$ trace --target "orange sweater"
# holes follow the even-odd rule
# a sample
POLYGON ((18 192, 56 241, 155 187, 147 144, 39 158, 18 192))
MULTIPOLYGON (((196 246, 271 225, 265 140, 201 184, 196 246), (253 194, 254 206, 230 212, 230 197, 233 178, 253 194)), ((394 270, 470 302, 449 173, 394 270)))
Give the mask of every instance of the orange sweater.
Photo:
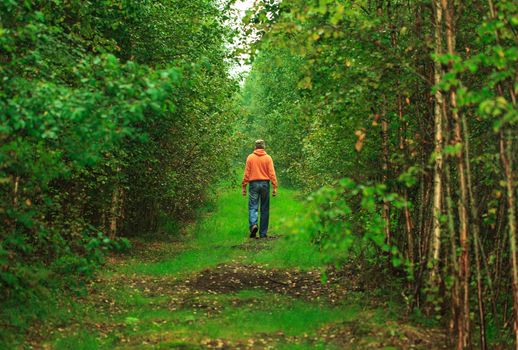
POLYGON ((268 155, 264 149, 256 149, 253 153, 248 156, 246 163, 244 175, 242 183, 242 187, 246 189, 246 185, 251 181, 258 180, 270 180, 272 183, 274 189, 277 189, 277 181, 274 167, 272 158, 268 155))

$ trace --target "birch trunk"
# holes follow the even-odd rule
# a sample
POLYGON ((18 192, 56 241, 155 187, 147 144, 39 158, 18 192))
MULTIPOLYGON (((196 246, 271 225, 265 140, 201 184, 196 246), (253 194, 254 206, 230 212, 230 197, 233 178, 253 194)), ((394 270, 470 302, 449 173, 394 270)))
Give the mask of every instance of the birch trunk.
MULTIPOLYGON (((435 133, 434 136, 434 155, 435 159, 434 166, 432 212, 433 216, 431 245, 430 254, 430 262, 432 266, 430 271, 429 282, 430 287, 439 285, 438 262, 440 257, 441 239, 441 226, 440 219, 442 212, 441 196, 443 191, 443 185, 442 181, 443 175, 443 111, 444 99, 441 91, 438 88, 435 93, 434 118, 435 133)), ((434 0, 435 20, 435 48, 434 53, 438 56, 443 54, 442 32, 443 20, 443 14, 440 0, 434 0)), ((434 84, 439 84, 442 79, 443 73, 442 68, 439 62, 435 59, 434 64, 434 84)))

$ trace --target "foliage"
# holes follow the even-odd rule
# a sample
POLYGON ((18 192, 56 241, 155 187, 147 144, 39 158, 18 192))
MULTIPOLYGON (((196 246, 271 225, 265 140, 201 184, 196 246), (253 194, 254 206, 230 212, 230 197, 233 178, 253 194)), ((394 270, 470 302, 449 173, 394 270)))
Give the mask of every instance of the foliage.
POLYGON ((105 250, 127 248, 128 242, 120 236, 152 234, 159 230, 166 216, 178 221, 190 217, 198 205, 203 202, 209 183, 227 172, 227 152, 233 152, 230 126, 235 116, 227 111, 237 84, 229 77, 226 44, 232 33, 224 24, 224 3, 200 0, 186 3, 174 0, 136 2, 127 0, 88 2, 73 1, 5 1, 0 4, 0 112, 0 301, 27 300, 27 295, 42 296, 62 282, 72 280, 80 284, 83 276, 89 276, 103 260, 105 250))
MULTIPOLYGON (((384 261, 409 274, 410 281, 405 288, 412 308, 422 305, 424 311, 451 319, 452 330, 475 334, 473 329, 460 329, 477 307, 476 327, 484 328, 486 322, 491 324, 491 342, 507 344, 512 328, 511 302, 518 311, 517 292, 509 281, 516 274, 506 268, 516 260, 515 240, 516 186, 516 109, 516 5, 510 1, 474 1, 464 4, 454 1, 338 1, 266 0, 258 2, 245 19, 248 30, 261 38, 250 47, 254 58, 251 72, 244 85, 241 100, 249 122, 245 127, 269 139, 279 161, 281 176, 311 195, 313 240, 325 250, 329 262, 342 263, 346 254, 366 252, 368 261, 380 263, 379 250, 398 253, 384 261), (464 285, 471 296, 459 300, 459 285, 464 285), (428 300, 440 301, 430 307, 428 300)), ((482 347, 486 334, 475 341, 482 347)))
POLYGON ((328 260, 332 262, 340 257, 348 260, 355 256, 359 258, 371 242, 382 254, 375 255, 381 260, 386 260, 389 256, 394 267, 399 267, 404 261, 396 246, 390 244, 385 235, 386 224, 381 214, 381 207, 388 202, 395 208, 400 209, 405 207, 406 203, 396 193, 388 193, 385 184, 369 186, 357 184, 350 179, 342 179, 336 185, 323 187, 310 196, 309 222, 311 223, 308 229, 312 234, 312 241, 320 246, 328 260), (368 243, 362 245, 362 241, 368 243))

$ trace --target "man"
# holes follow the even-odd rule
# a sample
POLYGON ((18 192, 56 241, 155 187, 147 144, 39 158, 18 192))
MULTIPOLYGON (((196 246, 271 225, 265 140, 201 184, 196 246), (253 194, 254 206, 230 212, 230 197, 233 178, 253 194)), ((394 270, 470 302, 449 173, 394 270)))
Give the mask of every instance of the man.
POLYGON ((255 149, 253 153, 248 156, 246 163, 244 175, 242 183, 242 194, 246 197, 246 187, 249 183, 249 200, 248 204, 249 214, 249 222, 250 238, 256 238, 258 230, 261 238, 266 238, 268 229, 269 219, 270 180, 273 186, 273 191, 272 195, 275 197, 277 193, 277 181, 272 158, 266 153, 264 140, 257 140, 255 143, 255 149), (258 213, 259 203, 261 207, 260 212, 261 216, 260 221, 260 231, 258 225, 258 213))

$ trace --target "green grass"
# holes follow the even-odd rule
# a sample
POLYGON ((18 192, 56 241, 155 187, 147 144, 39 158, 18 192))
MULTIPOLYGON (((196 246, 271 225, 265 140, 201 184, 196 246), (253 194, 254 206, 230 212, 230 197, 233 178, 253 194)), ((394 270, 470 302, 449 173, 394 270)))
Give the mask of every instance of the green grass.
POLYGON ((297 199, 297 192, 289 189, 280 189, 277 197, 271 199, 269 236, 281 237, 274 242, 252 241, 248 238, 248 217, 247 204, 248 198, 242 196, 239 190, 226 188, 219 191, 217 202, 211 206, 212 212, 191 229, 186 238, 187 245, 184 250, 176 254, 172 254, 171 258, 157 262, 128 264, 116 270, 121 273, 133 273, 151 275, 172 275, 195 272, 234 260, 239 262, 251 264, 256 263, 278 268, 292 268, 309 269, 323 265, 321 255, 310 242, 308 235, 300 225, 300 219, 306 211, 303 202, 297 199), (234 248, 240 244, 257 244, 258 250, 252 249, 245 251, 234 248), (267 245, 268 249, 259 249, 267 245))
POLYGON ((306 333, 312 334, 323 325, 327 323, 352 319, 357 315, 357 310, 353 308, 348 309, 334 308, 330 308, 319 305, 296 300, 292 300, 283 304, 275 303, 269 303, 269 307, 259 308, 250 306, 238 308, 230 308, 225 311, 225 317, 207 322, 201 330, 203 334, 218 338, 220 337, 234 339, 244 337, 250 337, 257 333, 274 333, 282 331, 285 335, 292 336, 306 333))
POLYGON ((216 250, 211 250, 210 248, 200 249, 193 248, 186 251, 182 252, 170 259, 157 262, 127 265, 117 270, 117 272, 130 274, 132 273, 157 276, 164 275, 176 275, 182 273, 189 273, 202 270, 230 260, 234 253, 230 248, 223 248, 216 250))
MULTIPOLYGON (((339 321, 351 321, 356 319, 360 310, 357 305, 344 305, 336 307, 332 307, 321 304, 308 302, 277 294, 254 290, 244 290, 234 294, 225 294, 219 295, 205 294, 198 297, 197 301, 219 306, 222 312, 210 317, 193 308, 180 310, 171 314, 170 317, 177 320, 186 319, 193 324, 188 324, 188 331, 196 333, 200 336, 207 336, 214 338, 238 339, 251 337, 258 333, 274 333, 282 331, 285 335, 312 334, 323 324, 339 321), (237 300, 241 301, 238 307, 232 303, 237 300)), ((164 314, 154 314, 154 317, 163 318, 164 314)))
POLYGON ((99 349, 102 345, 98 338, 98 333, 83 333, 72 335, 68 337, 57 340, 53 347, 57 350, 95 350, 99 349))
MULTIPOLYGON (((128 311, 117 315, 110 321, 125 327, 119 329, 116 337, 112 336, 101 339, 98 334, 86 332, 70 334, 53 342, 56 349, 72 349, 72 344, 78 344, 78 349, 92 349, 111 348, 117 339, 133 338, 136 344, 143 339, 152 339, 160 335, 163 337, 162 345, 168 344, 171 339, 187 333, 193 344, 206 338, 221 339, 236 341, 264 334, 274 334, 281 332, 286 336, 314 336, 319 328, 326 324, 337 322, 351 322, 357 320, 362 314, 358 305, 344 305, 333 307, 315 303, 310 303, 289 297, 257 290, 244 290, 234 294, 204 294, 196 296, 196 302, 218 305, 220 312, 208 317, 203 311, 191 306, 172 311, 166 308, 166 300, 141 296, 138 292, 127 289, 111 291, 111 297, 122 298, 125 292, 125 305, 134 307, 128 311), (237 300, 242 301, 237 307, 233 304, 237 300), (162 309, 155 307, 164 301, 162 309)), ((90 321, 97 322, 106 321, 106 315, 90 315, 90 321)), ((284 349, 299 349, 280 342, 284 349)), ((310 348, 309 344, 297 344, 301 349, 310 348)))

